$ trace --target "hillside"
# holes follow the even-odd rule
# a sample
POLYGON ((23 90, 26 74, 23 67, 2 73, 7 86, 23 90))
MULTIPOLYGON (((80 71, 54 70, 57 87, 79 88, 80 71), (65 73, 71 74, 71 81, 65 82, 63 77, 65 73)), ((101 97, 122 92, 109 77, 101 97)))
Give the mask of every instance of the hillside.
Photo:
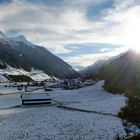
POLYGON ((69 76, 69 75, 74 77, 78 75, 78 74, 72 67, 62 60, 56 56, 54 55, 45 48, 40 46, 35 45, 31 43, 23 36, 19 36, 15 38, 9 38, 1 32, 0 33, 0 67, 1 69, 5 69, 7 66, 8 65, 12 66, 11 67, 20 69, 21 68, 29 72, 32 68, 38 70, 44 71, 48 75, 60 78, 64 78, 69 76))
POLYGON ((106 61, 104 60, 98 60, 96 63, 87 67, 83 70, 80 71, 80 74, 84 77, 86 78, 91 76, 92 75, 98 75, 100 71, 100 70, 106 63, 106 61))
POLYGON ((118 58, 112 61, 107 65, 103 67, 101 71, 101 75, 100 76, 105 79, 105 86, 104 84, 105 89, 111 92, 124 92, 125 90, 129 90, 135 93, 138 93, 140 90, 139 86, 140 84, 140 54, 137 53, 131 50, 130 50, 118 58))

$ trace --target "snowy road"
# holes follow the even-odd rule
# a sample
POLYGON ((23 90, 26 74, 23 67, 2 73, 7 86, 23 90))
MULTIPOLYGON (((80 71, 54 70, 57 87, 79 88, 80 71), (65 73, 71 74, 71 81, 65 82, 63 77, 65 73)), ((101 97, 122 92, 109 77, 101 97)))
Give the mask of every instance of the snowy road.
MULTIPOLYGON (((121 136, 125 134, 122 124, 121 120, 119 118, 107 115, 102 115, 91 113, 60 109, 55 106, 43 107, 39 107, 27 108, 19 108, 3 110, 0 110, 0 140, 39 140, 37 139, 44 140, 102 140, 113 140, 118 132, 121 136)), ((125 105, 125 98, 121 95, 113 95, 107 92, 102 89, 103 81, 100 81, 95 85, 88 87, 83 88, 76 90, 62 90, 54 91, 50 92, 50 96, 55 100, 65 103, 65 106, 78 108, 81 109, 99 111, 104 113, 108 113, 117 114, 120 108, 125 105)), ((19 97, 15 98, 14 97, 14 101, 19 101, 19 97)))

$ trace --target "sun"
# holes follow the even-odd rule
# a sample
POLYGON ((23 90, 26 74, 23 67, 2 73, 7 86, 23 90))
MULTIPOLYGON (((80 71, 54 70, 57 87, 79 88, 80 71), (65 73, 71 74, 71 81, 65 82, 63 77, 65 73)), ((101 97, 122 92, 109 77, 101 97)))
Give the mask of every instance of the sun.
POLYGON ((132 48, 136 53, 140 53, 140 46, 136 46, 138 47, 132 47, 132 48))
POLYGON ((129 33, 128 31, 126 35, 125 33, 125 37, 124 35, 123 38, 125 46, 127 46, 127 47, 132 49, 133 50, 138 53, 140 53, 140 31, 138 30, 133 30, 132 32, 132 29, 129 33))
POLYGON ((132 37, 131 38, 129 42, 133 50, 134 50, 138 53, 140 53, 140 39, 138 34, 136 34, 132 37))

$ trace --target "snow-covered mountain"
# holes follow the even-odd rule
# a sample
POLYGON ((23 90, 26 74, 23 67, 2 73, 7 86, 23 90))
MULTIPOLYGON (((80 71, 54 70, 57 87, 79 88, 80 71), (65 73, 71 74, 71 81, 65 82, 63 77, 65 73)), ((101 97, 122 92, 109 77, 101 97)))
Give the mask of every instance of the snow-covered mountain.
POLYGON ((22 69, 27 72, 31 72, 33 69, 52 77, 63 78, 71 76, 77 76, 78 74, 72 67, 62 60, 56 56, 54 55, 45 48, 40 46, 35 45, 31 43, 23 36, 22 35, 14 38, 9 38, 1 32, 0 33, 0 69, 2 69, 4 71, 8 67, 15 69, 22 69))
POLYGON ((0 39, 7 39, 6 35, 2 32, 0 30, 0 39))
POLYGON ((35 47, 35 45, 28 41, 25 37, 26 36, 20 35, 19 36, 11 38, 10 39, 12 42, 17 43, 17 44, 21 42, 26 44, 32 47, 35 47))
POLYGON ((93 65, 92 65, 86 69, 85 70, 83 76, 84 74, 85 78, 101 79, 105 80, 105 82, 104 87, 107 91, 116 93, 121 92, 123 93, 127 91, 128 92, 134 93, 139 95, 140 91, 140 54, 135 52, 135 51, 130 49, 130 50, 127 51, 109 59, 110 60, 104 61, 98 61, 93 65))
POLYGON ((84 77, 86 77, 93 74, 98 74, 100 70, 107 62, 106 60, 98 60, 98 61, 91 65, 85 68, 84 70, 80 71, 80 74, 84 77))
POLYGON ((103 67, 107 65, 111 62, 117 59, 126 53, 125 51, 124 53, 122 53, 118 55, 112 57, 107 60, 99 60, 97 61, 93 64, 78 72, 84 77, 90 77, 92 75, 99 75, 100 72, 103 67))

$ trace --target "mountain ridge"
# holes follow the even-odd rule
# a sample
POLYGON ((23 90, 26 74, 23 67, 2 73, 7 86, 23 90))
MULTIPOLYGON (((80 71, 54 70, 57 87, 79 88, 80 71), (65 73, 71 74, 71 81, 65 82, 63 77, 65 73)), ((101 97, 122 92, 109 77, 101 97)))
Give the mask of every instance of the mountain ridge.
POLYGON ((112 58, 106 61, 101 65, 99 65, 101 67, 96 67, 101 63, 95 63, 91 69, 91 70, 88 76, 87 74, 85 78, 100 79, 105 80, 104 87, 107 91, 115 93, 125 93, 125 91, 131 91, 132 93, 136 93, 140 94, 140 54, 135 51, 131 49, 130 49, 124 53, 119 54, 119 55, 112 58))
POLYGON ((25 37, 21 36, 20 35, 20 40, 19 37, 15 39, 6 37, 6 39, 2 37, 0 41, 0 58, 1 62, 6 65, 8 64, 13 67, 16 68, 22 68, 27 71, 31 71, 32 68, 39 70, 43 70, 46 74, 60 78, 71 77, 71 76, 73 77, 78 76, 78 72, 77 72, 68 64, 58 57, 54 55, 45 48, 41 46, 35 45, 29 42, 28 41, 25 37))

